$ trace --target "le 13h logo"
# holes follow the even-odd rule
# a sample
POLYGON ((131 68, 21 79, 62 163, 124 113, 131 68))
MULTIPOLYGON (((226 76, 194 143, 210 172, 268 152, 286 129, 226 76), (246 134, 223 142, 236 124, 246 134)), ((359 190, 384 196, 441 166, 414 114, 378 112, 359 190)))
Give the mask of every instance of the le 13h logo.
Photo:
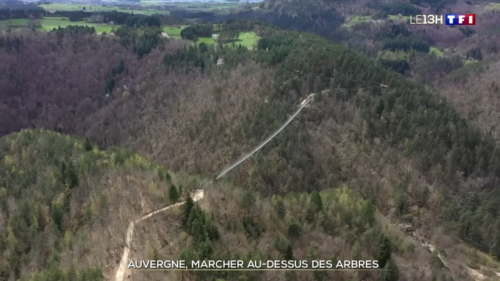
POLYGON ((475 25, 475 23, 476 19, 475 14, 446 14, 446 25, 475 25))

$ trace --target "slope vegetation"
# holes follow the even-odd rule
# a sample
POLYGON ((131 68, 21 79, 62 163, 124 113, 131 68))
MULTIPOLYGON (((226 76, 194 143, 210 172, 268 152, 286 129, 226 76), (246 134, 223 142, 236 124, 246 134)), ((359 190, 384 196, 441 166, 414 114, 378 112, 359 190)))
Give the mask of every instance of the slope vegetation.
MULTIPOLYGON (((110 268, 115 265, 120 258, 125 231, 129 221, 161 206, 169 204, 168 190, 174 184, 179 185, 180 180, 164 168, 150 163, 145 159, 135 154, 119 149, 103 151, 90 143, 53 132, 28 130, 0 138, 0 218, 0 278, 4 280, 101 280, 110 268)), ((187 191, 189 185, 185 185, 183 190, 187 191)))
MULTIPOLYGON (((421 272, 411 267, 413 256, 395 260, 396 266, 408 269, 400 273, 405 277, 428 281, 432 274, 463 280, 467 275, 465 263, 486 272, 497 263, 484 253, 500 256, 499 238, 498 193, 496 187, 500 173, 500 151, 496 142, 459 114, 446 100, 362 55, 310 34, 282 31, 260 25, 257 30, 261 38, 255 51, 244 48, 217 48, 203 44, 186 48, 173 48, 177 42, 169 42, 142 59, 134 58, 124 64, 123 84, 109 92, 108 101, 86 111, 73 112, 63 121, 73 125, 62 129, 86 137, 104 146, 120 145, 144 155, 149 159, 178 171, 210 176, 248 151, 281 125, 296 108, 296 102, 313 92, 317 94, 311 107, 250 161, 245 163, 229 176, 233 184, 259 193, 264 199, 276 195, 284 196, 292 192, 307 193, 345 185, 365 199, 370 198, 383 216, 397 222, 404 221, 435 245, 438 251, 457 262, 450 261, 452 268, 421 272), (137 76, 127 74, 129 65, 140 65, 137 76), (479 256, 468 250, 465 243, 483 251, 479 256), (223 59, 224 65, 216 65, 219 58, 223 59)), ((35 107, 24 107, 29 101, 26 88, 19 87, 2 96, 2 101, 11 112, 22 111, 28 120, 36 120, 34 125, 51 129, 58 125, 49 114, 38 114, 35 107), (15 96, 24 96, 20 102, 15 96)), ((23 58, 31 48, 25 45, 20 49, 2 50, 5 57, 23 58)), ((67 93, 58 91, 47 93, 45 106, 49 107, 67 93)), ((28 70, 29 61, 23 64, 9 64, 11 71, 20 75, 28 70)), ((81 48, 72 53, 65 53, 67 57, 55 58, 54 62, 62 62, 74 56, 80 56, 81 48)), ((88 44, 99 44, 90 37, 87 43, 81 40, 82 48, 88 44)), ((49 46, 56 38, 43 37, 49 46)), ((381 219, 383 226, 388 225, 387 219, 381 219)), ((427 264, 428 260, 419 261, 419 265, 427 264)), ((29 121, 18 126, 30 126, 29 121)), ((265 225, 265 217, 260 222, 265 225)))

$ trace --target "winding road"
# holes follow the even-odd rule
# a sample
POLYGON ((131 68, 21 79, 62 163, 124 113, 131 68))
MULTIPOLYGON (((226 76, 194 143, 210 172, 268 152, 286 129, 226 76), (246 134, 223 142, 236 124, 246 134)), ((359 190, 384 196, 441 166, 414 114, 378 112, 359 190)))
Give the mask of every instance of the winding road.
MULTIPOLYGON (((183 205, 186 201, 167 206, 149 213, 137 220, 130 222, 129 226, 126 233, 126 239, 120 264, 115 276, 115 281, 124 281, 127 271, 131 244, 135 227, 136 224, 150 218, 155 215, 176 207, 183 205)), ((284 129, 302 110, 307 104, 313 100, 315 94, 311 94, 301 102, 297 110, 287 119, 283 125, 274 132, 267 138, 251 151, 243 156, 235 162, 223 169, 215 179, 219 179, 225 175, 230 171, 249 158, 263 147, 284 129)), ((201 200, 204 196, 205 192, 204 189, 213 181, 204 180, 201 189, 194 192, 191 196, 195 202, 201 200)))

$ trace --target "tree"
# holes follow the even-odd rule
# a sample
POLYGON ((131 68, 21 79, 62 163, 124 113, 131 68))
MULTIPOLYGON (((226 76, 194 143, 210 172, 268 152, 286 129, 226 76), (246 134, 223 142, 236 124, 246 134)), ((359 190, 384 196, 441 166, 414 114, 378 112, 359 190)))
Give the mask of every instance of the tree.
POLYGON ((366 221, 370 226, 373 225, 375 219, 375 215, 376 209, 372 202, 372 200, 365 200, 363 203, 362 208, 362 212, 364 221, 366 221))
POLYGON ((245 215, 245 214, 250 212, 255 205, 255 200, 256 200, 252 192, 250 191, 246 191, 243 196, 241 202, 241 207, 244 211, 244 217, 245 215))
POLYGON ((310 199, 311 204, 316 212, 317 212, 321 211, 323 207, 322 202, 321 196, 320 196, 319 192, 315 191, 313 192, 312 193, 310 199))
POLYGON ((85 140, 84 147, 85 151, 92 151, 93 147, 92 148, 92 144, 88 138, 85 140))
POLYGON ((56 202, 52 203, 52 208, 51 212, 52 220, 59 230, 62 230, 62 221, 64 214, 64 212, 62 206, 58 203, 54 203, 56 202))
POLYGON ((277 197, 277 198, 274 202, 274 209, 276 212, 279 218, 283 219, 285 217, 286 213, 285 205, 282 198, 281 197, 277 197))
POLYGON ((380 238, 379 243, 378 252, 376 256, 376 261, 377 259, 381 268, 384 268, 386 264, 390 259, 391 255, 391 243, 389 239, 384 235, 382 234, 380 238))
POLYGON ((387 263, 382 272, 381 279, 381 281, 398 281, 399 279, 399 271, 396 265, 391 258, 387 263))
POLYGON ((294 219, 293 219, 289 221, 287 229, 289 237, 293 238, 297 238, 301 236, 302 228, 298 222, 294 219))
POLYGON ((314 81, 313 92, 316 93, 321 93, 321 81, 320 77, 316 77, 314 81))
POLYGON ((183 216, 183 224, 185 228, 187 228, 190 214, 194 206, 194 202, 190 195, 188 193, 188 196, 184 205, 183 216))
POLYGON ((78 185, 78 175, 74 164, 70 161, 69 160, 66 172, 66 182, 69 188, 72 188, 78 185))
POLYGON ((170 187, 169 192, 169 198, 171 202, 176 203, 178 200, 180 196, 177 189, 175 185, 172 184, 170 187))
POLYGON ((284 255, 284 259, 287 260, 292 260, 294 259, 292 243, 288 243, 288 244, 285 250, 284 255))

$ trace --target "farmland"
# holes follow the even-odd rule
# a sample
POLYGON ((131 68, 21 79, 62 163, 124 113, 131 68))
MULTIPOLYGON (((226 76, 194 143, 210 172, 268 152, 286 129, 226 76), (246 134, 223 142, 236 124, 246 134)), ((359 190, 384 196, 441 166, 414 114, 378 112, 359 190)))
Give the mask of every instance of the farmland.
MULTIPOLYGON (((241 45, 248 48, 249 49, 253 49, 254 45, 255 45, 259 38, 254 32, 244 32, 240 32, 237 40, 232 42, 225 43, 224 45, 229 46, 231 46, 234 42, 235 46, 241 45), (248 37, 247 34, 248 33, 248 37)), ((215 44, 215 42, 213 38, 207 37, 202 37, 198 38, 197 43, 199 43, 203 42, 207 44, 215 44)))
POLYGON ((143 1, 141 5, 108 5, 104 6, 87 4, 61 4, 57 3, 51 4, 42 4, 38 6, 49 12, 62 11, 78 11, 83 10, 92 12, 105 11, 133 12, 135 14, 143 14, 147 15, 158 14, 168 14, 170 9, 178 9, 202 11, 211 11, 228 12, 232 9, 244 7, 244 5, 237 3, 217 3, 185 2, 168 3, 149 1, 143 1), (167 8, 158 9, 158 6, 154 6, 155 4, 163 6, 167 8))
MULTIPOLYGON (((66 18, 60 17, 46 17, 45 19, 33 20, 41 25, 36 29, 39 31, 47 32, 59 27, 65 27, 69 25, 76 25, 94 27, 97 33, 104 32, 110 33, 114 28, 118 28, 120 25, 111 25, 107 24, 91 23, 83 21, 70 21, 66 18)), ((254 32, 240 32, 237 40, 223 44, 229 46, 234 43, 236 46, 241 45, 246 47, 252 49, 259 38, 254 32)), ((30 23, 28 19, 15 19, 10 21, 6 20, 0 20, 0 30, 4 30, 10 26, 14 28, 24 28, 28 27, 30 23)), ((180 39, 182 30, 186 26, 163 26, 162 30, 168 34, 173 39, 180 39)), ((207 44, 216 44, 212 37, 201 37, 197 39, 197 43, 205 42, 207 44)))
POLYGON ((357 16, 353 16, 349 17, 347 21, 346 22, 346 26, 351 27, 357 24, 364 22, 370 22, 372 18, 372 16, 368 15, 363 16, 355 15, 357 16))
POLYGON ((83 10, 91 12, 106 11, 132 12, 135 14, 143 14, 147 15, 156 14, 166 14, 170 13, 167 11, 148 9, 129 9, 125 7, 121 6, 104 6, 94 5, 86 4, 88 5, 70 4, 42 4, 38 5, 45 10, 50 12, 61 11, 78 11, 83 10))
POLYGON ((500 10, 500 3, 490 2, 484 9, 485 11, 492 10, 500 10))
MULTIPOLYGON (((177 2, 173 3, 167 3, 167 7, 178 9, 192 10, 205 11, 214 11, 219 10, 217 11, 227 12, 232 9, 243 7, 243 5, 238 3, 225 3, 203 2, 177 2)), ((165 2, 146 1, 142 1, 142 3, 154 4, 158 4, 165 5, 165 2)))
POLYGON ((180 39, 181 37, 180 33, 184 27, 185 26, 165 26, 162 28, 164 32, 165 32, 172 38, 176 39, 180 39))

